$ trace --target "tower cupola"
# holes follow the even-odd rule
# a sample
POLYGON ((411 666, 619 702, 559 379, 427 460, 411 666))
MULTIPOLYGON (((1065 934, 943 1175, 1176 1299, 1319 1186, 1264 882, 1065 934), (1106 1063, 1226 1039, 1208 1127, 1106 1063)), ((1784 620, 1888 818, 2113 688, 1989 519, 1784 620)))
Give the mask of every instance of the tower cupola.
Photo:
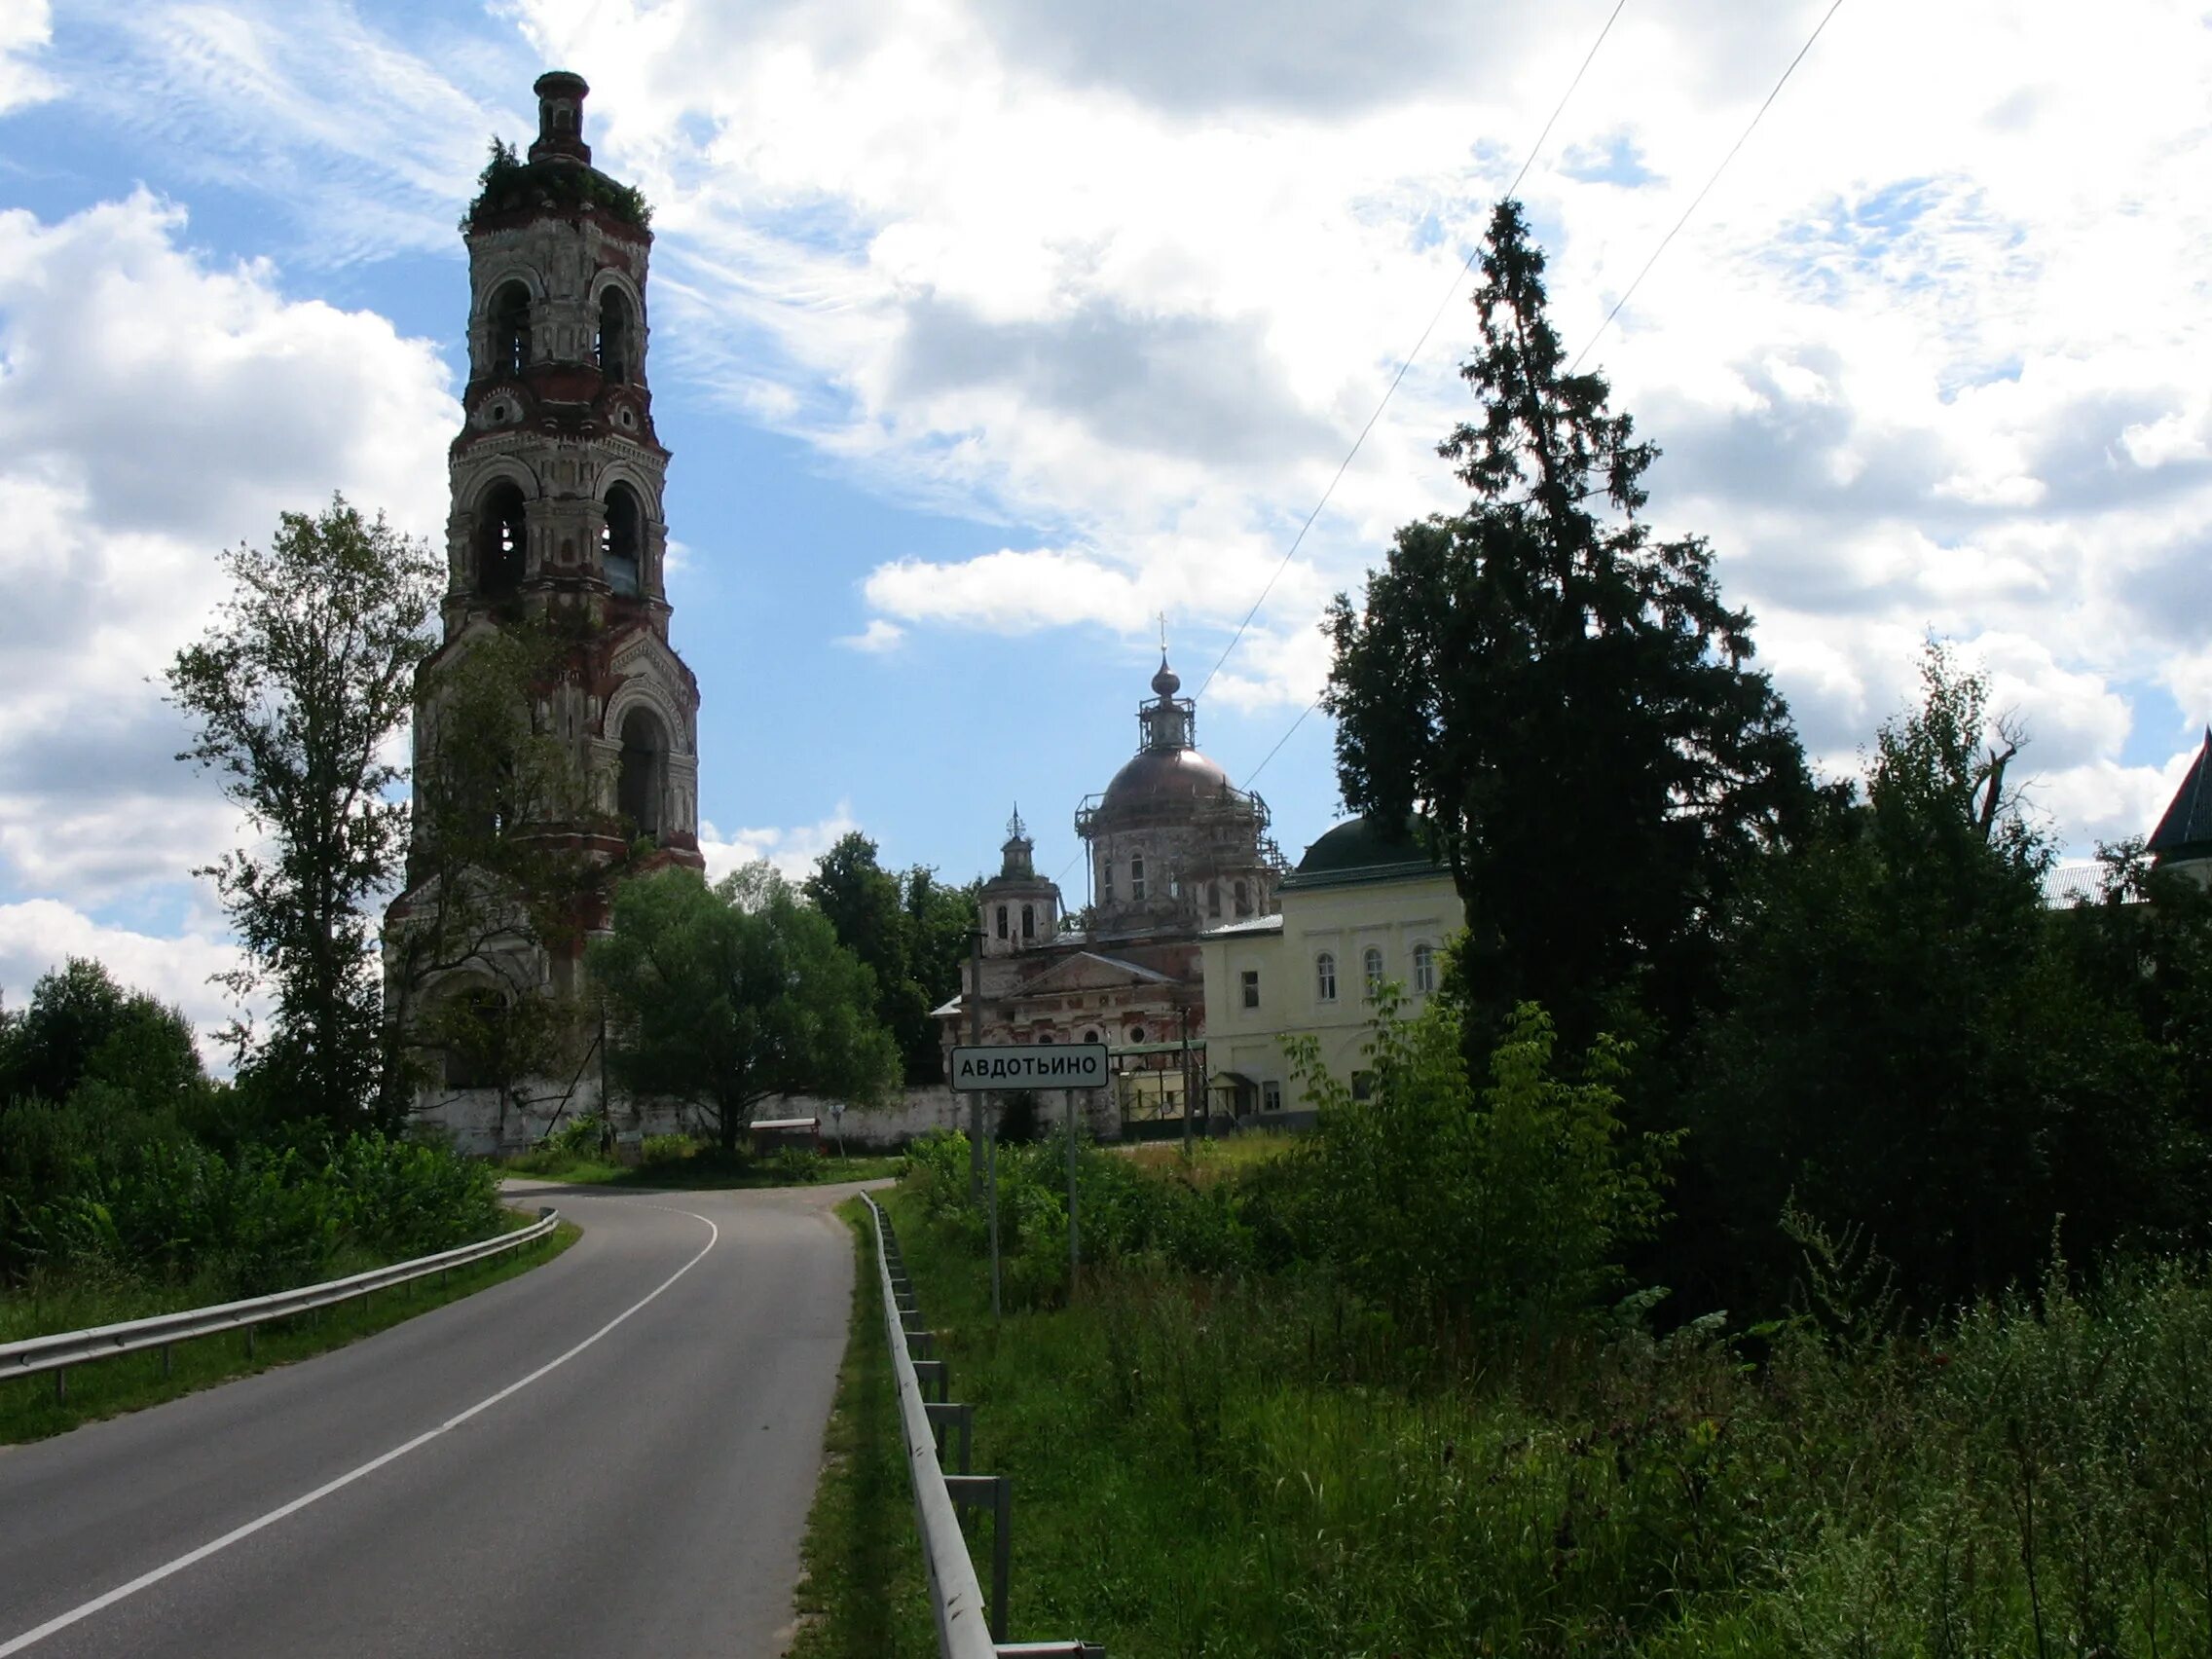
POLYGON ((1016 806, 1008 826, 1008 837, 1002 845, 1002 867, 1000 873, 982 886, 980 900, 984 954, 997 956, 1051 944, 1059 931, 1061 901, 1057 884, 1036 875, 1032 841, 1016 806))
POLYGON ((527 154, 530 162, 566 162, 588 166, 592 153, 582 137, 582 104, 590 90, 584 78, 571 72, 555 69, 540 76, 532 88, 539 100, 539 133, 527 154))
POLYGON ((1140 707, 1139 716, 1144 750, 1158 754, 1195 748, 1195 705, 1193 700, 1177 697, 1182 682, 1169 666, 1163 650, 1160 668, 1150 682, 1158 700, 1140 707))

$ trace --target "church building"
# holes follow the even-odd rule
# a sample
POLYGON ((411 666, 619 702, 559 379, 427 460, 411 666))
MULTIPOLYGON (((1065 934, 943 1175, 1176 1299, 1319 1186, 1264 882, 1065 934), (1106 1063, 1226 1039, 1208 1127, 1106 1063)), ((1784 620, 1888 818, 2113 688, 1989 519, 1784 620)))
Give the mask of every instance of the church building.
MULTIPOLYGON (((999 872, 981 888, 980 1041, 986 1044, 1105 1043, 1117 1081, 1111 1099, 1094 1105, 1093 1128, 1102 1135, 1143 1132, 1144 1123, 1182 1119, 1182 1102, 1202 1096, 1206 1021, 1199 935, 1225 919, 1270 915, 1285 866, 1270 834, 1270 811, 1259 794, 1235 789, 1220 766, 1196 748, 1196 712, 1163 655, 1148 700, 1137 709, 1140 747, 1102 792, 1079 804, 1074 827, 1085 843, 1089 902, 1079 914, 1066 915, 1057 885, 1035 872, 1031 840, 1017 812, 1010 825, 999 872)), ((937 1010, 946 1049, 971 1042, 970 973, 963 971, 963 991, 937 1010)))
MULTIPOLYGON (((594 169, 583 130, 584 79, 559 70, 538 78, 539 132, 524 158, 498 150, 461 227, 469 263, 468 363, 461 429, 452 442, 443 642, 417 678, 417 834, 405 892, 387 910, 385 949, 388 1008, 419 1021, 455 997, 503 1012, 530 1000, 576 1006, 585 939, 606 923, 606 891, 587 882, 571 924, 553 940, 518 911, 480 913, 459 930, 445 924, 464 899, 483 908, 485 885, 441 860, 423 794, 444 742, 440 703, 455 664, 489 640, 529 636, 538 650, 526 694, 529 736, 557 747, 581 788, 556 815, 515 825, 518 834, 589 866, 704 866, 697 843, 697 682, 670 644, 663 490, 669 454, 654 434, 648 375, 647 210, 638 192, 594 169)), ((471 1151, 527 1143, 553 1114, 596 1109, 599 1073, 578 1053, 574 1075, 522 1090, 483 1055, 448 1054, 419 1103, 471 1151)))

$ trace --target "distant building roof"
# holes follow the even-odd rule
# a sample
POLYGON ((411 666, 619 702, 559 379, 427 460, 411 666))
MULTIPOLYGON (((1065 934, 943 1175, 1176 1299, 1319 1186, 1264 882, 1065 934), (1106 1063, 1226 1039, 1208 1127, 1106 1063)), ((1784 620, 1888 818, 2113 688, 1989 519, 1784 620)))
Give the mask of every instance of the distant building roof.
POLYGON ((2205 740, 2173 799, 2149 841, 2148 848, 2162 861, 2212 856, 2212 728, 2207 729, 2205 740))
POLYGON ((2045 878, 2043 890, 2046 904, 2052 907, 2067 907, 2079 903, 2100 903, 2103 898, 2103 866, 2094 860, 2069 861, 2053 866, 2045 878))
POLYGON ((1293 872, 1281 884, 1284 890, 1440 874, 1444 867, 1428 854, 1418 821, 1395 826, 1362 815, 1336 826, 1310 845, 1293 872))
POLYGON ((1239 919, 1205 930, 1200 938, 1221 938, 1281 932, 1284 918, 1277 913, 1239 919))

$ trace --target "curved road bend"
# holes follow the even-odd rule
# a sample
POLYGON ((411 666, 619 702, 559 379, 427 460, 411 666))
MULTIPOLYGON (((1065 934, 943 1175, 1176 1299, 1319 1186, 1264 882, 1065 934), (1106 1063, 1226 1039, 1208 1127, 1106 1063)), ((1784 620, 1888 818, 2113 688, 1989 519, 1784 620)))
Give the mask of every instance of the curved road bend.
POLYGON ((588 1189, 509 1187, 512 1199, 555 1203, 586 1232, 555 1262, 337 1351, 0 1454, 0 1658, 312 1656, 509 1655, 531 1659, 780 1655, 850 1307, 851 1236, 830 1209, 854 1187, 719 1193, 597 1195, 588 1189))

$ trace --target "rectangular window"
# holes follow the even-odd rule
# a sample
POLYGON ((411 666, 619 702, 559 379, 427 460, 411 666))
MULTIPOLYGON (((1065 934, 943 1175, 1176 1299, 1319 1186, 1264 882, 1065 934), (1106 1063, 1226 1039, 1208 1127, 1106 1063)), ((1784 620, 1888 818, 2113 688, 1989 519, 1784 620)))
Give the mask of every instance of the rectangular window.
POLYGON ((1259 973, 1255 970, 1245 970, 1240 975, 1242 1005, 1246 1010, 1257 1010, 1260 1006, 1260 997, 1259 973))
POLYGON ((1006 940, 1009 936, 1009 911, 1007 905, 999 905, 996 909, 996 937, 1001 940, 1006 940))
POLYGON ((1262 1110, 1267 1111, 1279 1111, 1282 1107, 1281 1084, 1273 1081, 1266 1081, 1261 1085, 1262 1096, 1262 1110))
POLYGON ((1363 1102, 1371 1099, 1374 1091, 1374 1078, 1372 1072, 1360 1071, 1352 1073, 1351 1084, 1351 1093, 1354 1101, 1363 1102))
POLYGON ((1099 899, 1102 903, 1111 903, 1114 898, 1113 866, 1111 861, 1102 861, 1099 867, 1099 899))

